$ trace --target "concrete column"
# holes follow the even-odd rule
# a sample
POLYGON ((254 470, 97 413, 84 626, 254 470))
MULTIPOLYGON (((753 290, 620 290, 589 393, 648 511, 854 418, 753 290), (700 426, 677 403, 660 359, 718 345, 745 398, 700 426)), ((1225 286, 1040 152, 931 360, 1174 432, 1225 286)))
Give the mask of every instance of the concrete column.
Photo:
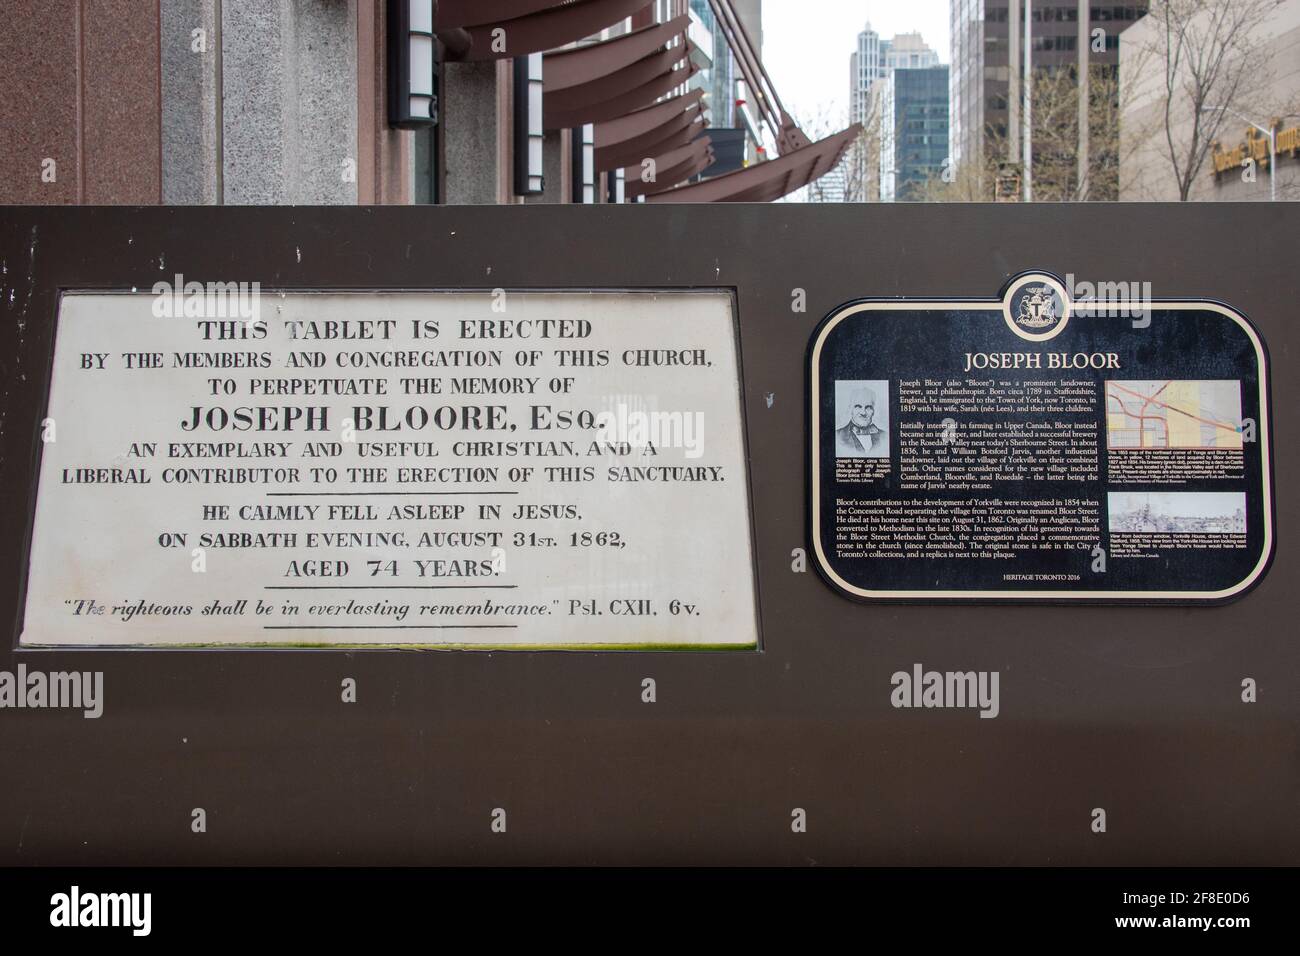
POLYGON ((506 59, 496 60, 497 119, 496 152, 497 184, 496 202, 500 204, 517 203, 523 200, 514 194, 512 157, 513 153, 513 61, 506 59))
POLYGON ((220 185, 219 145, 221 128, 218 115, 221 43, 216 14, 217 0, 170 0, 161 4, 162 108, 162 175, 163 201, 168 204, 213 204, 221 202, 220 185))
POLYGON ((221 107, 222 175, 225 202, 233 204, 354 204, 357 200, 357 69, 356 0, 221 0, 222 62, 221 107))
POLYGON ((509 119, 501 115, 501 101, 497 88, 498 70, 495 61, 451 62, 445 64, 444 76, 446 88, 442 97, 445 141, 444 158, 446 169, 446 202, 450 204, 495 204, 498 200, 498 187, 501 176, 498 142, 499 127, 509 119))
POLYGON ((525 202, 532 204, 555 204, 569 202, 571 194, 568 189, 571 177, 571 154, 568 148, 568 133, 563 130, 546 130, 543 143, 543 159, 544 193, 525 197, 525 202))

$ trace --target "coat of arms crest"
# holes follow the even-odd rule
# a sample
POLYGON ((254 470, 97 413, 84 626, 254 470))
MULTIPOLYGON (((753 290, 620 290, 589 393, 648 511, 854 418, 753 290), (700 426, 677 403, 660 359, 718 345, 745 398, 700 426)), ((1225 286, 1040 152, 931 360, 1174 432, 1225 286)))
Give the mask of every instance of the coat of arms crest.
POLYGON ((1025 287, 1023 295, 1020 299, 1016 322, 1025 328, 1040 329, 1053 325, 1057 320, 1054 289, 1047 285, 1025 287))

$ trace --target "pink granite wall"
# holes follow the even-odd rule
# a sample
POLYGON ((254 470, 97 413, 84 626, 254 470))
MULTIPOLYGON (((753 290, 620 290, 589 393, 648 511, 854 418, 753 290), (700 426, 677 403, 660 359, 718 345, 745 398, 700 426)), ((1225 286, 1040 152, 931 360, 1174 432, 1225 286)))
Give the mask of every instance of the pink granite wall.
POLYGON ((159 0, 11 0, 0 36, 0 203, 56 204, 61 203, 159 203, 161 196, 159 49, 159 0), (42 181, 45 160, 53 159, 55 182, 42 181))

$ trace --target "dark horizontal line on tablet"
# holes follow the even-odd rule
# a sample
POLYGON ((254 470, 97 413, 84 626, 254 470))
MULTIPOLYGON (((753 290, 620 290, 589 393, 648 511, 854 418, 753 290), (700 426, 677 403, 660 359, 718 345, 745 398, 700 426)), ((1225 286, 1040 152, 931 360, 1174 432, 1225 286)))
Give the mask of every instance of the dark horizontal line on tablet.
POLYGON ((267 492, 266 495, 271 497, 310 496, 320 497, 325 496, 419 496, 454 495, 513 496, 521 493, 515 491, 477 491, 399 492, 370 491, 366 492, 267 492))
POLYGON ((482 625, 278 625, 265 625, 262 629, 286 629, 309 630, 344 629, 516 629, 519 625, 509 624, 486 624, 482 625))
POLYGON ((516 589, 518 585, 340 585, 338 586, 263 586, 269 590, 334 590, 371 589, 516 589))

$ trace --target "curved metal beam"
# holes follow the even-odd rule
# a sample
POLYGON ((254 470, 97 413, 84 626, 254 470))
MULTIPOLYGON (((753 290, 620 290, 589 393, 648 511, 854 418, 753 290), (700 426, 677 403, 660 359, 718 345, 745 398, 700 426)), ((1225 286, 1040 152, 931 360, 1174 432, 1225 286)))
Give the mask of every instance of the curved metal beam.
POLYGON ((573 48, 547 52, 544 61, 544 84, 547 93, 594 82, 610 75, 661 49, 675 37, 684 33, 689 24, 689 16, 683 15, 663 23, 599 42, 573 48))
POLYGON ((573 0, 509 19, 466 26, 471 39, 471 46, 465 57, 468 61, 510 58, 556 48, 591 35, 650 6, 653 0, 573 0))
POLYGON ((714 153, 710 150, 696 159, 685 163, 671 173, 671 179, 664 179, 657 183, 648 184, 644 192, 634 191, 632 196, 643 195, 649 197, 675 188, 714 164, 715 160, 714 153))
POLYGON ((834 167, 861 133, 861 124, 854 124, 845 130, 810 145, 793 150, 775 159, 691 184, 647 195, 647 202, 682 202, 771 201, 806 185, 834 167))
POLYGON ((628 113, 609 121, 598 124, 595 131, 595 145, 597 149, 613 147, 653 132, 685 111, 697 105, 704 96, 703 89, 696 89, 628 113))
POLYGON ((676 119, 644 136, 613 147, 595 150, 595 167, 599 172, 637 164, 644 157, 655 156, 693 141, 707 131, 707 126, 697 108, 693 107, 676 119))
POLYGON ((708 136, 653 158, 655 177, 654 182, 645 182, 641 180, 643 168, 640 164, 624 167, 625 194, 635 196, 669 189, 687 178, 685 170, 694 167, 699 160, 711 154, 711 142, 708 136))
POLYGON ((446 28, 475 26, 512 19, 544 11, 560 5, 564 0, 438 0, 435 4, 435 27, 440 31, 446 28))
POLYGON ((693 64, 690 68, 676 69, 628 92, 582 109, 566 112, 544 113, 544 126, 553 129, 578 126, 588 123, 599 123, 614 119, 640 107, 653 103, 658 97, 666 95, 679 86, 687 82, 699 69, 693 64))
POLYGON ((653 53, 609 75, 591 82, 553 92, 544 88, 543 115, 551 113, 572 113, 606 101, 642 86, 667 73, 687 56, 687 50, 683 45, 653 53))

